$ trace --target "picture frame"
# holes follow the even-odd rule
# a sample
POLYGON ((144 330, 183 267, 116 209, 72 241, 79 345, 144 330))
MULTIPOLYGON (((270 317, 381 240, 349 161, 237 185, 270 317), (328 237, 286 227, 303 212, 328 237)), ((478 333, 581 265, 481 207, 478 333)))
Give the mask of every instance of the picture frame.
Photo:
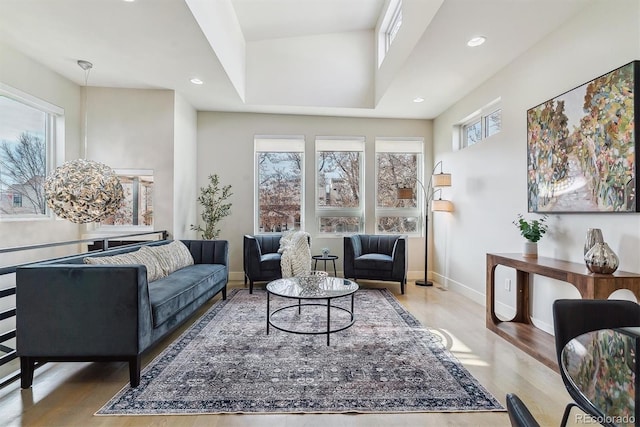
POLYGON ((606 213, 640 212, 640 204, 637 200, 637 193, 640 183, 638 176, 638 134, 640 127, 634 116, 640 108, 639 81, 640 61, 635 60, 527 110, 527 188, 528 212, 557 213, 599 212, 606 213))

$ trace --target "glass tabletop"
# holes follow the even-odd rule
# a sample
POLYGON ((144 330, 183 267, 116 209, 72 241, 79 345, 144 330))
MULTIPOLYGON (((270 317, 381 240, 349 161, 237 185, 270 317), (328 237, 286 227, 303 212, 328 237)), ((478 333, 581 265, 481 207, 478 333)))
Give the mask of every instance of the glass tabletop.
POLYGON ((275 295, 292 298, 318 299, 335 298, 349 295, 355 293, 359 288, 358 284, 347 279, 326 276, 320 277, 309 276, 307 277, 295 277, 278 279, 267 284, 267 291, 275 295))
POLYGON ((640 337, 640 328, 621 328, 619 329, 606 329, 590 332, 579 336, 569 342, 563 349, 562 354, 563 369, 575 387, 582 395, 607 417, 617 421, 615 425, 634 425, 636 401, 636 371, 637 367, 636 354, 637 341, 640 337))

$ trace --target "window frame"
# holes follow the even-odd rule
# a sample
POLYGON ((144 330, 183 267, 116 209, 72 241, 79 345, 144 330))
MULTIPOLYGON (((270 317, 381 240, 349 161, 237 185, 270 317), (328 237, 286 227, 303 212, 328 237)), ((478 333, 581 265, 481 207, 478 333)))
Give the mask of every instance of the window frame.
POLYGON ((375 212, 374 233, 382 235, 391 234, 398 234, 398 232, 390 232, 380 231, 378 225, 379 218, 386 217, 411 218, 416 218, 416 232, 403 232, 403 234, 414 237, 422 236, 424 225, 424 195, 420 188, 420 184, 416 183, 416 207, 382 207, 378 206, 378 192, 379 188, 378 179, 380 175, 378 154, 414 154, 417 156, 416 161, 416 174, 415 179, 419 179, 424 185, 424 138, 376 138, 375 145, 375 172, 376 176, 375 185, 375 212))
MULTIPOLYGON (((133 225, 124 225, 120 224, 116 225, 106 224, 99 222, 96 229, 97 231, 110 233, 121 232, 153 231, 155 226, 155 217, 153 217, 151 225, 145 225, 141 224, 133 225)), ((149 176, 153 177, 154 188, 152 192, 152 196, 155 200, 155 177, 153 169, 114 169, 114 172, 118 177, 123 176, 149 176)), ((152 212, 155 210, 153 202, 152 204, 152 212)))
POLYGON ((365 202, 364 197, 365 181, 365 137, 335 137, 317 136, 315 140, 314 172, 315 196, 314 200, 315 218, 315 231, 319 236, 326 237, 340 237, 356 233, 363 233, 365 228, 365 202), (359 173, 359 190, 360 198, 358 207, 346 207, 324 206, 319 206, 320 193, 319 172, 318 165, 321 152, 360 152, 359 160, 360 164, 359 173), (360 218, 358 231, 322 231, 321 220, 326 217, 338 217, 342 218, 351 217, 360 218))
POLYGON ((461 120, 454 130, 457 129, 459 133, 457 146, 456 149, 464 149, 475 145, 501 132, 502 130, 502 113, 501 98, 495 100, 461 120), (491 134, 489 134, 489 127, 487 123, 490 117, 499 112, 500 126, 498 130, 491 134), (470 128, 480 123, 479 139, 470 145, 468 142, 468 132, 470 128))
POLYGON ((291 153, 293 152, 301 154, 300 188, 300 231, 305 231, 305 185, 306 181, 305 160, 305 145, 306 143, 304 135, 254 135, 254 221, 253 230, 254 234, 274 234, 278 232, 260 231, 260 202, 259 197, 260 193, 259 188, 260 183, 259 158, 259 153, 291 153))
MULTIPOLYGON (((45 178, 57 167, 62 165, 65 155, 65 109, 6 84, 0 82, 0 95, 17 102, 45 113, 45 130, 44 134, 45 144, 45 178)), ((51 210, 45 205, 45 214, 28 214, 0 215, 0 222, 52 220, 56 218, 51 210)))
POLYGON ((398 34, 403 22, 402 0, 390 0, 384 15, 378 34, 378 68, 380 68, 397 35, 398 34))

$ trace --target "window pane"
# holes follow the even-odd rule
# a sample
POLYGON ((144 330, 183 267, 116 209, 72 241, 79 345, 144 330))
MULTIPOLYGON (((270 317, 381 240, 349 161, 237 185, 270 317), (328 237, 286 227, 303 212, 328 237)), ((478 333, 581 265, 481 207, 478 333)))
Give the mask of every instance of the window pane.
POLYGON ((377 159, 378 163, 377 168, 377 207, 384 207, 415 208, 417 204, 416 198, 405 200, 397 198, 397 188, 400 186, 409 187, 415 185, 417 177, 418 163, 419 154, 415 153, 377 153, 377 159))
POLYGON ((46 174, 46 155, 47 113, 4 96, 0 96, 0 217, 7 217, 23 215, 45 214, 46 206, 43 187, 46 174))
POLYGON ((418 229, 419 219, 416 217, 390 216, 377 218, 377 229, 379 233, 417 233, 418 229))
POLYGON ((322 151, 318 153, 318 175, 317 179, 318 185, 318 206, 345 208, 360 207, 360 178, 361 152, 336 152, 322 151))
POLYGON ((357 233, 362 231, 361 226, 362 222, 360 217, 320 217, 320 233, 357 233))
POLYGON ((501 131, 501 110, 497 110, 485 117, 485 127, 486 131, 485 132, 487 137, 495 134, 501 131))
POLYGON ((120 209, 114 214, 101 221, 101 225, 132 226, 153 226, 153 190, 154 180, 153 175, 130 175, 118 174, 124 193, 124 198, 120 209))
POLYGON ((303 155, 299 152, 258 152, 258 222, 260 232, 278 232, 300 228, 302 199, 302 167, 303 155))
POLYGON ((478 142, 482 139, 481 125, 481 121, 479 120, 471 124, 464 126, 465 136, 465 140, 466 146, 470 146, 478 142))

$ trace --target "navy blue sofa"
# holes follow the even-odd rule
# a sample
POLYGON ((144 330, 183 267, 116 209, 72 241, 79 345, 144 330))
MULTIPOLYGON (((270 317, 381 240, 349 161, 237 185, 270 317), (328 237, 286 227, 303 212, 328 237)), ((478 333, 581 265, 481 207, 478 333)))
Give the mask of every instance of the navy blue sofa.
MULTIPOLYGON (((89 265, 82 263, 85 256, 112 256, 138 250, 142 245, 134 245, 96 253, 76 255, 47 261, 19 268, 16 273, 16 345, 21 367, 21 388, 29 388, 32 384, 35 364, 50 361, 125 361, 129 363, 130 383, 133 388, 139 385, 142 353, 185 321, 205 302, 220 292, 225 300, 229 271, 229 255, 228 242, 221 240, 181 240, 189 249, 195 264, 175 271, 167 276, 148 283, 146 267, 142 265, 89 265)), ((165 240, 148 244, 153 246, 171 243, 165 240)))

